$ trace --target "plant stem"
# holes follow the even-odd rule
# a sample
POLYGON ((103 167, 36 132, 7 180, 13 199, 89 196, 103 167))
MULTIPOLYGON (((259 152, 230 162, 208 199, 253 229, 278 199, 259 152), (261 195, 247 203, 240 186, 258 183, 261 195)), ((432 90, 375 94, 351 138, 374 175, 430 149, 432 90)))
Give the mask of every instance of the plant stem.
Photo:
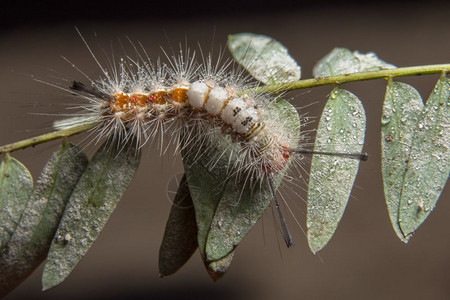
POLYGON ((375 71, 354 73, 325 77, 307 79, 281 84, 263 86, 253 90, 257 92, 271 93, 279 91, 288 91, 332 84, 340 84, 350 82, 369 80, 384 78, 401 77, 420 75, 443 73, 443 72, 450 71, 450 64, 440 64, 436 65, 431 65, 408 67, 375 71))
MULTIPOLYGON (((256 92, 273 93, 281 91, 287 91, 332 84, 334 85, 343 83, 368 80, 384 78, 401 77, 419 75, 442 73, 443 75, 450 70, 450 64, 439 64, 437 65, 430 65, 390 69, 375 71, 354 73, 334 76, 308 79, 282 84, 265 86, 242 92, 256 92)), ((0 154, 6 153, 43 143, 60 138, 66 137, 80 133, 90 129, 99 123, 89 123, 62 130, 57 131, 3 146, 0 146, 0 154)))
POLYGON ((80 133, 90 129, 97 125, 99 123, 87 123, 89 124, 84 124, 67 129, 56 131, 38 136, 28 139, 23 140, 18 142, 2 146, 0 146, 0 154, 7 153, 39 144, 61 138, 66 137, 80 133))

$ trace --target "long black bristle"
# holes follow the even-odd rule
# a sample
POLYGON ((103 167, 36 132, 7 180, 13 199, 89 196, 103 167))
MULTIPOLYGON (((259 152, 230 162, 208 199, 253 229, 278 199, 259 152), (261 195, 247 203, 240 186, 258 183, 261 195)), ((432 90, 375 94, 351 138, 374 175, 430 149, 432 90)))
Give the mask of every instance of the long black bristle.
POLYGON ((70 89, 75 91, 85 93, 105 100, 109 100, 111 97, 111 96, 98 90, 95 88, 86 86, 86 85, 81 82, 75 81, 73 81, 71 86, 70 89))
POLYGON ((282 213, 278 200, 276 196, 275 189, 274 189, 272 177, 269 174, 268 178, 269 188, 273 197, 274 203, 275 201, 275 206, 278 213, 282 234, 286 244, 288 248, 295 245, 295 244, 294 240, 291 235, 287 224, 282 213))

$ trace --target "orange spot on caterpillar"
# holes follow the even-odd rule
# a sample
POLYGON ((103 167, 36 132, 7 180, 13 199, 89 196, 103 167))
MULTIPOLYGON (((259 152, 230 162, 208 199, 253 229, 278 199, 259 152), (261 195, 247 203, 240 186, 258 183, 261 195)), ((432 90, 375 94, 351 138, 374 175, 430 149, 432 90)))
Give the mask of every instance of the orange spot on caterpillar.
POLYGON ((184 88, 175 88, 172 93, 172 99, 174 102, 181 103, 187 102, 188 97, 187 95, 188 89, 184 88))
POLYGON ((120 111, 126 109, 127 105, 128 107, 129 100, 129 96, 125 94, 121 93, 120 94, 115 96, 113 101, 111 103, 111 107, 113 111, 120 111))
POLYGON ((167 96, 168 96, 166 91, 156 91, 158 92, 154 92, 148 96, 148 99, 152 102, 158 104, 165 104, 166 102, 167 96))

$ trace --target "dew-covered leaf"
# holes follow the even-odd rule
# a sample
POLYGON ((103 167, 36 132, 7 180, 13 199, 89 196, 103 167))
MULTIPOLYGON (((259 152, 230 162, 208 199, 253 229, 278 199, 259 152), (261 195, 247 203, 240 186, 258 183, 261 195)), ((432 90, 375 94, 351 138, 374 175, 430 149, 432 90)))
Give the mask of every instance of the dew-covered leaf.
POLYGON ((269 37, 262 35, 258 35, 250 33, 240 33, 228 36, 228 47, 235 60, 240 64, 255 78, 265 84, 273 84, 290 82, 299 80, 301 76, 301 68, 293 58, 289 54, 287 49, 279 42, 269 37))
POLYGON ((425 107, 419 119, 415 132, 404 182, 400 204, 399 221, 401 230, 406 237, 411 236, 433 210, 436 204, 449 176, 450 168, 450 94, 450 80, 443 76, 437 83, 427 102, 425 107))
POLYGON ((223 194, 223 182, 218 182, 218 178, 227 181, 225 168, 220 169, 217 167, 211 170, 208 166, 208 162, 215 158, 214 149, 210 149, 199 158, 195 154, 183 152, 183 160, 188 184, 191 196, 194 206, 198 233, 197 237, 198 247, 205 266, 209 274, 213 280, 217 280, 225 273, 232 261, 232 254, 226 258, 217 262, 206 260, 206 249, 207 237, 209 232, 216 208, 223 194))
MULTIPOLYGON (((234 179, 229 180, 226 185, 224 193, 216 209, 207 240, 206 252, 208 260, 215 261, 223 258, 229 254, 241 241, 260 218, 273 199, 271 192, 267 183, 265 181, 260 187, 258 183, 254 188, 244 184, 249 178, 240 178, 238 182, 234 179)), ((283 122, 285 130, 291 132, 292 138, 296 140, 300 137, 300 122, 297 110, 289 103, 283 99, 279 99, 266 108, 265 118, 270 117, 272 121, 278 120, 279 124, 283 122)), ((273 177, 275 187, 278 188, 288 168, 287 165, 284 170, 273 177)), ((262 119, 266 122, 270 121, 262 119)))
POLYGON ((331 76, 368 71, 397 68, 393 65, 385 62, 377 57, 375 53, 371 52, 364 54, 357 51, 352 52, 348 49, 344 48, 334 48, 331 52, 317 62, 313 69, 313 76, 317 78, 331 76))
POLYGON ((232 180, 227 183, 223 196, 216 209, 207 239, 206 250, 206 256, 207 260, 214 261, 220 260, 227 256, 237 246, 259 219, 270 204, 273 197, 268 187, 256 188, 244 187, 242 183, 237 184, 232 180))
MULTIPOLYGON (((308 191, 307 214, 307 235, 310 248, 314 254, 323 248, 332 237, 345 210, 359 166, 359 160, 345 157, 322 155, 315 154, 312 159, 308 191)), ((356 96, 345 90, 336 87, 331 94, 323 111, 318 128, 314 151, 338 153, 361 153, 364 142, 366 123, 365 113, 362 104, 356 96)))
POLYGON ((77 184, 69 200, 54 238, 52 242, 44 269, 42 281, 44 291, 59 284, 66 278, 92 245, 100 233, 132 179, 139 165, 140 155, 133 146, 134 141, 129 140, 129 144, 119 149, 113 146, 114 142, 106 142, 97 152, 89 163, 77 184))
POLYGON ((6 153, 4 159, 0 166, 0 254, 5 251, 8 251, 7 246, 10 239, 15 230, 32 192, 33 184, 32 176, 24 165, 6 153))
MULTIPOLYGON (((207 236, 210 228, 211 222, 218 204, 223 194, 223 182, 218 184, 214 179, 222 176, 218 168, 210 169, 207 164, 209 160, 214 158, 213 149, 210 149, 199 158, 193 153, 187 153, 185 148, 182 153, 185 172, 191 196, 194 206, 198 232, 197 238, 200 254, 205 258, 205 249, 207 236)), ((226 181, 225 175, 221 178, 226 181)), ((227 171, 222 169, 221 171, 225 172, 227 171)))
MULTIPOLYGON (((226 167, 219 165, 213 168, 209 167, 208 163, 217 159, 218 144, 214 144, 212 148, 200 149, 201 153, 193 152, 194 149, 183 149, 182 154, 186 177, 195 211, 195 215, 198 233, 197 236, 198 247, 205 266, 210 276, 215 280, 216 278, 215 271, 211 271, 209 265, 215 263, 206 259, 206 247, 207 239, 216 208, 222 197, 224 192, 223 186, 227 180, 227 172, 226 167)), ((229 264, 220 263, 220 273, 225 273, 228 267, 231 263, 231 259, 223 261, 229 264)))
POLYGON ((67 202, 76 184, 87 165, 87 157, 76 147, 68 143, 64 143, 59 150, 55 152, 44 168, 37 182, 18 225, 8 244, 9 251, 0 256, 0 296, 5 295, 24 280, 45 258, 67 202))
POLYGON ((184 175, 179 185, 178 190, 175 196, 166 227, 159 254, 159 268, 160 276, 163 277, 173 274, 186 263, 198 247, 197 240, 197 227, 194 208, 186 179, 186 175, 184 175))
MULTIPOLYGON (((241 149, 238 143, 232 144, 231 139, 222 135, 217 136, 212 144, 204 144, 204 148, 196 151, 202 155, 197 156, 193 154, 183 154, 187 179, 194 205, 199 233, 198 238, 199 248, 206 266, 211 265, 208 270, 213 270, 213 262, 219 273, 225 273, 224 262, 231 262, 231 253, 259 219, 272 200, 272 196, 265 182, 260 190, 258 183, 255 188, 245 184, 246 178, 236 178, 230 175, 230 167, 237 158, 236 152, 241 149), (223 154, 225 148, 231 151, 223 154)), ((299 117, 295 108, 285 100, 279 99, 266 108, 270 112, 266 115, 279 122, 284 122, 286 130, 292 132, 292 137, 298 139, 300 133, 299 124, 299 117)), ((274 183, 277 188, 285 174, 281 171, 274 179, 274 183)))
POLYGON ((381 121, 382 170, 383 181, 385 198, 391 222, 395 232, 402 241, 407 242, 409 237, 404 236, 399 224, 399 211, 402 186, 406 171, 415 129, 424 105, 420 95, 414 88, 407 84, 389 80, 386 91, 381 121))

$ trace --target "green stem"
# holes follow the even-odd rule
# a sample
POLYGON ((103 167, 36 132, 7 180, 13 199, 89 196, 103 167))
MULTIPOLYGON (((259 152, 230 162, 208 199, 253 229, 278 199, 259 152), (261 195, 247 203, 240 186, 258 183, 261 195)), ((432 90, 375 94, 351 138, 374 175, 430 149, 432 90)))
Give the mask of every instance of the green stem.
MULTIPOLYGON (((255 92, 274 93, 281 91, 288 91, 325 85, 333 85, 351 82, 377 79, 384 78, 400 77, 441 73, 445 76, 445 72, 450 71, 450 64, 441 64, 437 65, 432 65, 409 67, 400 68, 366 72, 354 73, 334 76, 301 80, 284 84, 263 86, 250 91, 255 92)), ((63 130, 53 132, 0 147, 0 154, 6 153, 43 143, 60 138, 66 137, 80 133, 95 127, 98 123, 89 123, 63 130)))
POLYGON ((450 64, 439 64, 437 65, 432 65, 408 67, 375 71, 346 74, 327 77, 314 78, 296 81, 282 84, 263 86, 255 89, 256 92, 272 93, 279 91, 288 91, 332 84, 340 84, 350 82, 369 80, 384 78, 402 77, 418 75, 435 74, 450 71, 450 64))
POLYGON ((7 153, 32 146, 50 141, 57 139, 66 137, 80 133, 90 129, 97 125, 99 123, 87 123, 89 124, 84 124, 67 129, 56 131, 38 136, 28 139, 23 140, 18 142, 2 146, 0 146, 0 154, 7 153))

